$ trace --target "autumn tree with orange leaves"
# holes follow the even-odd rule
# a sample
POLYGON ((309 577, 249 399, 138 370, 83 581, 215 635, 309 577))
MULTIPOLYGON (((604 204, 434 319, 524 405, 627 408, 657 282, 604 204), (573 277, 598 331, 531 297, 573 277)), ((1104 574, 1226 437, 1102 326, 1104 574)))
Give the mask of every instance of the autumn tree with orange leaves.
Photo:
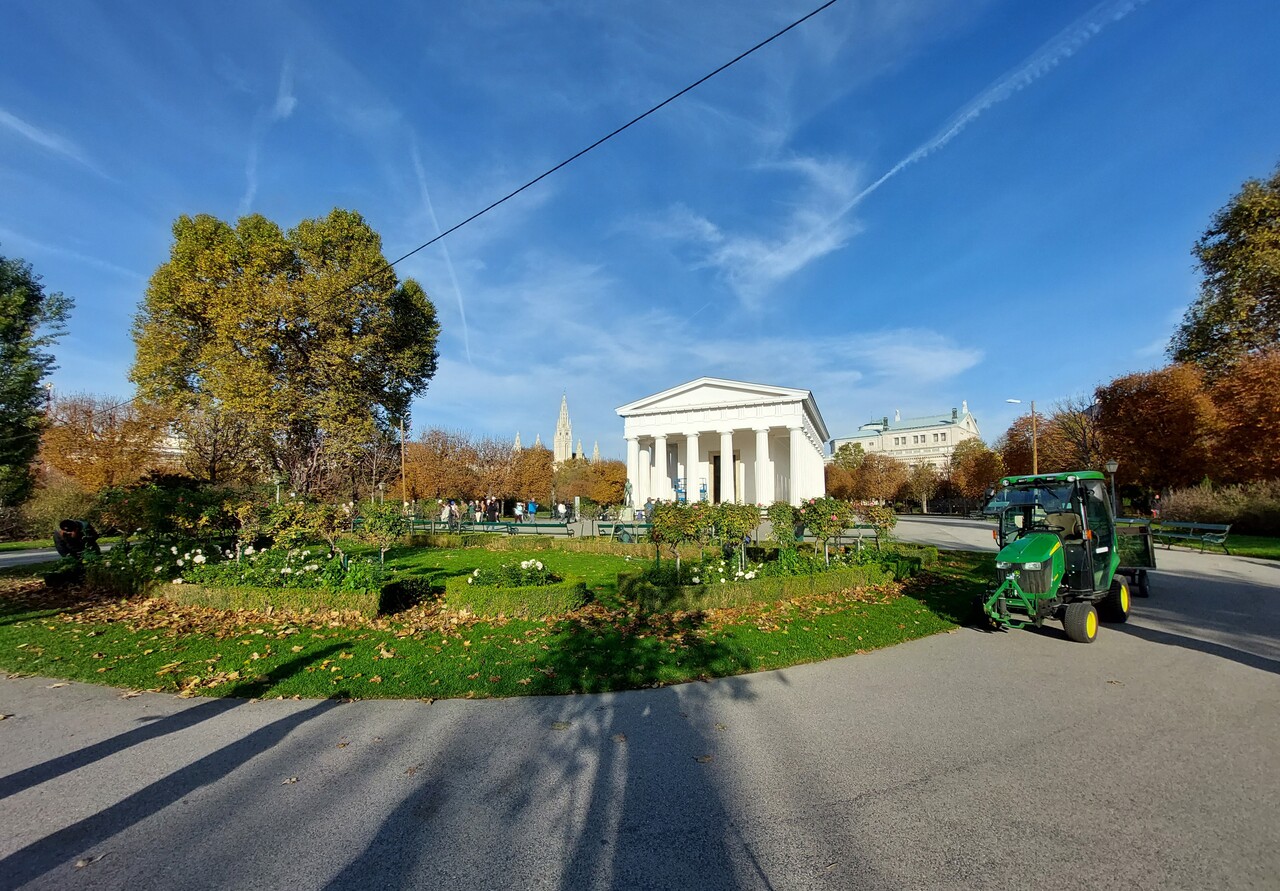
POLYGON ((1190 485, 1211 474, 1211 446, 1214 439, 1215 411, 1213 402, 1205 391, 1201 372, 1193 365, 1178 364, 1154 371, 1123 376, 1097 389, 1098 425, 1109 456, 1119 461, 1117 484, 1136 484, 1153 489, 1190 485))

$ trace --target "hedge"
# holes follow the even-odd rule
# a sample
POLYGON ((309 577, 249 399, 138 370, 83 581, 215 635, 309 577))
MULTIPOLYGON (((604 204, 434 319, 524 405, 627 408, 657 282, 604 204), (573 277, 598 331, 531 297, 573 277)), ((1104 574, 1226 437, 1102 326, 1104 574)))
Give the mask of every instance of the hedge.
POLYGON ((862 586, 875 586, 893 580, 894 572, 880 565, 869 565, 841 568, 811 575, 770 577, 753 580, 671 587, 662 587, 645 578, 643 572, 625 572, 618 575, 618 590, 621 597, 636 604, 646 612, 700 611, 717 608, 727 608, 758 604, 768 604, 795 597, 829 594, 862 586))
POLYGON ((153 594, 175 603, 229 610, 241 609, 263 611, 267 608, 317 612, 338 610, 353 611, 370 618, 378 615, 383 606, 383 591, 334 591, 322 589, 258 588, 250 587, 216 587, 190 583, 178 584, 169 583, 156 586, 153 594))
POLYGON ((586 584, 579 580, 569 580, 551 585, 520 587, 497 587, 467 584, 468 576, 454 576, 445 580, 445 600, 448 608, 461 611, 465 610, 479 616, 491 617, 500 615, 519 618, 538 619, 566 614, 586 603, 588 597, 586 584))

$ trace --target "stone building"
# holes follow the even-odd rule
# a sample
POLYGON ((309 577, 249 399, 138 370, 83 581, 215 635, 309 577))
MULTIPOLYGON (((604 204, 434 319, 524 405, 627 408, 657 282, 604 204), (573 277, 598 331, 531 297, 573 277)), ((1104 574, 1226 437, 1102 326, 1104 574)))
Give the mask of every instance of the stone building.
POLYGON ((797 505, 804 499, 825 494, 823 450, 829 434, 810 391, 704 377, 619 407, 616 412, 624 419, 628 476, 634 505, 639 506, 649 499, 756 503, 767 504, 779 499, 797 505))
POLYGON ((965 440, 982 438, 977 423, 964 400, 960 409, 953 408, 949 414, 934 415, 904 419, 896 411, 892 421, 887 417, 863 424, 854 435, 831 440, 831 455, 845 444, 861 444, 864 452, 888 454, 913 468, 925 462, 940 470, 946 467, 957 444, 965 440))

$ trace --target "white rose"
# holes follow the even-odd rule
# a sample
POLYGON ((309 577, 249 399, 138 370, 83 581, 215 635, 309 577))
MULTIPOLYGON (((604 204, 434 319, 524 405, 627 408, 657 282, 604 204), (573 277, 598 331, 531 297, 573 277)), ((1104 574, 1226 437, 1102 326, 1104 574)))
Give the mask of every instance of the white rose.
POLYGON ((159 573, 163 570, 161 566, 157 566, 153 569, 155 573, 159 573))
POLYGON ((170 549, 172 555, 177 555, 178 551, 178 549, 176 546, 172 546, 170 549))

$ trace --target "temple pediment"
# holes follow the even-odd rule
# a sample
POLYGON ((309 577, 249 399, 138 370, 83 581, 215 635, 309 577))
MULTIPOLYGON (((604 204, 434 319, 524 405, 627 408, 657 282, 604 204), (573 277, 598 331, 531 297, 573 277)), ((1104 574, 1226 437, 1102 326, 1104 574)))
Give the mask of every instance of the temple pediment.
POLYGON ((625 416, 732 406, 793 403, 811 398, 810 391, 714 378, 703 377, 641 399, 617 409, 618 415, 625 416))

